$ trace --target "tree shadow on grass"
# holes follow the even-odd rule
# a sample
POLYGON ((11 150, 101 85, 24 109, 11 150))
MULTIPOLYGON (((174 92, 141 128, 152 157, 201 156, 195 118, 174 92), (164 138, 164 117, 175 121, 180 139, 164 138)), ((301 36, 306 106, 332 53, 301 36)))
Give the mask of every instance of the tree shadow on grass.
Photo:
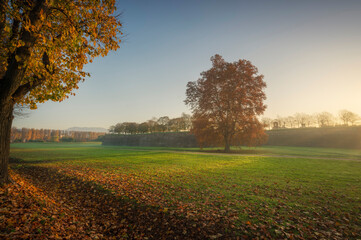
POLYGON ((65 159, 61 158, 57 159, 37 160, 26 160, 19 158, 10 157, 9 160, 9 164, 15 165, 20 164, 20 166, 24 165, 25 164, 42 164, 51 163, 62 162, 78 160, 79 159, 65 159))
POLYGON ((233 149, 229 152, 225 152, 224 149, 218 149, 214 150, 199 150, 199 152, 206 153, 216 153, 231 154, 229 155, 236 154, 253 155, 255 155, 268 154, 272 152, 267 150, 262 150, 254 149, 256 150, 250 149, 245 150, 243 149, 233 149))
POLYGON ((25 161, 23 159, 19 158, 10 157, 9 159, 9 163, 12 164, 25 163, 25 161))
POLYGON ((187 219, 177 215, 165 209, 139 204, 135 200, 131 200, 118 197, 112 192, 93 182, 85 181, 72 176, 66 175, 55 169, 25 164, 17 167, 14 171, 21 175, 38 188, 45 192, 48 196, 57 202, 61 202, 68 208, 72 209, 73 213, 81 219, 86 222, 86 226, 101 233, 105 238, 146 239, 207 239, 213 236, 222 236, 222 238, 231 238, 230 233, 226 233, 226 224, 221 222, 215 223, 211 221, 207 222, 187 219))
MULTIPOLYGON (((59 156, 50 156, 47 158, 42 160, 36 159, 29 159, 25 160, 21 158, 11 157, 9 159, 9 163, 12 164, 41 164, 50 163, 63 162, 76 161, 80 161, 84 160, 85 161, 89 160, 89 156, 81 156, 70 158, 72 157, 65 157, 65 158, 58 155, 59 156)), ((118 156, 122 158, 122 159, 126 159, 127 157, 142 156, 156 155, 161 153, 163 152, 150 151, 148 152, 142 152, 123 154, 125 153, 114 155, 105 156, 107 157, 114 158, 118 156)))

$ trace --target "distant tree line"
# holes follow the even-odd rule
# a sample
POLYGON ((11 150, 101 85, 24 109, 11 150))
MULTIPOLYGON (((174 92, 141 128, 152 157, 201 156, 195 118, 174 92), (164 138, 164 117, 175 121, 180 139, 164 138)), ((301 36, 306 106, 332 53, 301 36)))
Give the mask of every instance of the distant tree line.
POLYGON ((274 119, 265 117, 261 121, 265 129, 290 128, 318 127, 344 126, 350 126, 357 125, 359 120, 361 120, 360 116, 348 110, 340 110, 337 116, 335 116, 328 112, 323 112, 314 114, 298 113, 291 116, 285 117, 278 116, 274 119))
POLYGON ((158 118, 153 117, 153 118, 147 121, 141 123, 131 122, 121 122, 114 125, 109 128, 109 132, 115 134, 141 134, 159 132, 172 132, 189 131, 192 124, 191 119, 191 115, 183 113, 180 117, 174 118, 170 118, 167 116, 165 116, 158 118))
POLYGON ((94 132, 69 131, 63 130, 39 129, 29 128, 24 128, 20 129, 13 127, 11 130, 11 142, 83 142, 96 140, 100 140, 102 136, 106 133, 94 132))

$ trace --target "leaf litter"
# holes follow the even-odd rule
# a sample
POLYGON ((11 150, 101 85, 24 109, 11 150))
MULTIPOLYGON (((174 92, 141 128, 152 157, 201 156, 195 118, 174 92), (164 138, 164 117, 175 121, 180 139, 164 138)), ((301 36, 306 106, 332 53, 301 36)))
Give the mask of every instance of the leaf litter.
MULTIPOLYGON (((12 169, 11 175, 15 183, 0 188, 1 207, 0 212, 0 238, 9 239, 322 239, 360 239, 360 214, 353 215, 349 213, 339 214, 329 209, 314 208, 308 211, 281 201, 274 205, 264 202, 254 202, 235 197, 233 201, 225 200, 221 194, 212 192, 211 189, 201 188, 196 190, 166 183, 128 173, 119 174, 78 166, 22 166, 12 169), (198 204, 191 200, 201 195, 204 203, 198 204), (182 198, 168 198, 181 193, 182 198)), ((270 196, 283 196, 282 191, 271 191, 268 192, 270 196)), ((256 188, 251 190, 256 194, 269 189, 256 188)), ((354 213, 361 212, 359 208, 354 213)), ((230 186, 235 188, 240 186, 230 186)))

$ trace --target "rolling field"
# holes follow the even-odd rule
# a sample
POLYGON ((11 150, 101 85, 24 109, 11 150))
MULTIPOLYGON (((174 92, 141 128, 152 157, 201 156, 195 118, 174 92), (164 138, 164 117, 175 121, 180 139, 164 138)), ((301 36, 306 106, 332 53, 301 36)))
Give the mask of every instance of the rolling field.
MULTIPOLYGON (((12 144, 11 155, 13 159, 11 166, 13 179, 18 185, 17 189, 4 190, 2 197, 22 198, 40 203, 37 218, 31 220, 23 218, 24 226, 30 222, 36 225, 37 234, 50 234, 49 226, 59 226, 53 229, 61 237, 61 225, 65 225, 69 236, 86 238, 99 238, 164 239, 250 239, 254 238, 335 239, 361 239, 361 151, 355 150, 279 147, 245 148, 244 154, 229 155, 203 152, 199 153, 192 149, 134 148, 102 146, 98 143, 25 143, 27 144, 12 144), (14 192, 20 189, 20 193, 14 192)), ((13 225, 0 220, 0 228, 8 236, 20 230, 13 225)))

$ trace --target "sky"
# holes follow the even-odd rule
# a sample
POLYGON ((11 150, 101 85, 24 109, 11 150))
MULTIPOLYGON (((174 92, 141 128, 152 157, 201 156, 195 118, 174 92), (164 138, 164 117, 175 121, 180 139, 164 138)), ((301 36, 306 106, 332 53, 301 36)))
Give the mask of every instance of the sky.
POLYGON ((264 80, 267 84, 265 91, 267 95, 265 117, 288 116, 300 112, 311 114, 326 111, 336 115, 343 108, 361 115, 361 0, 310 0, 296 1, 284 0, 230 1, 203 0, 177 1, 173 0, 155 1, 126 0, 118 2, 118 11, 122 13, 120 18, 125 36, 119 50, 103 58, 99 58, 84 68, 92 75, 75 90, 76 96, 72 96, 60 103, 50 101, 39 105, 37 110, 29 110, 28 117, 15 119, 13 125, 17 127, 63 129, 74 127, 101 127, 106 128, 119 122, 142 122, 155 117, 168 116, 172 118, 180 116, 183 112, 190 114, 190 110, 184 103, 187 82, 198 80, 201 72, 207 70, 211 67, 210 57, 218 53, 228 62, 244 59, 250 60, 264 76, 264 80))

